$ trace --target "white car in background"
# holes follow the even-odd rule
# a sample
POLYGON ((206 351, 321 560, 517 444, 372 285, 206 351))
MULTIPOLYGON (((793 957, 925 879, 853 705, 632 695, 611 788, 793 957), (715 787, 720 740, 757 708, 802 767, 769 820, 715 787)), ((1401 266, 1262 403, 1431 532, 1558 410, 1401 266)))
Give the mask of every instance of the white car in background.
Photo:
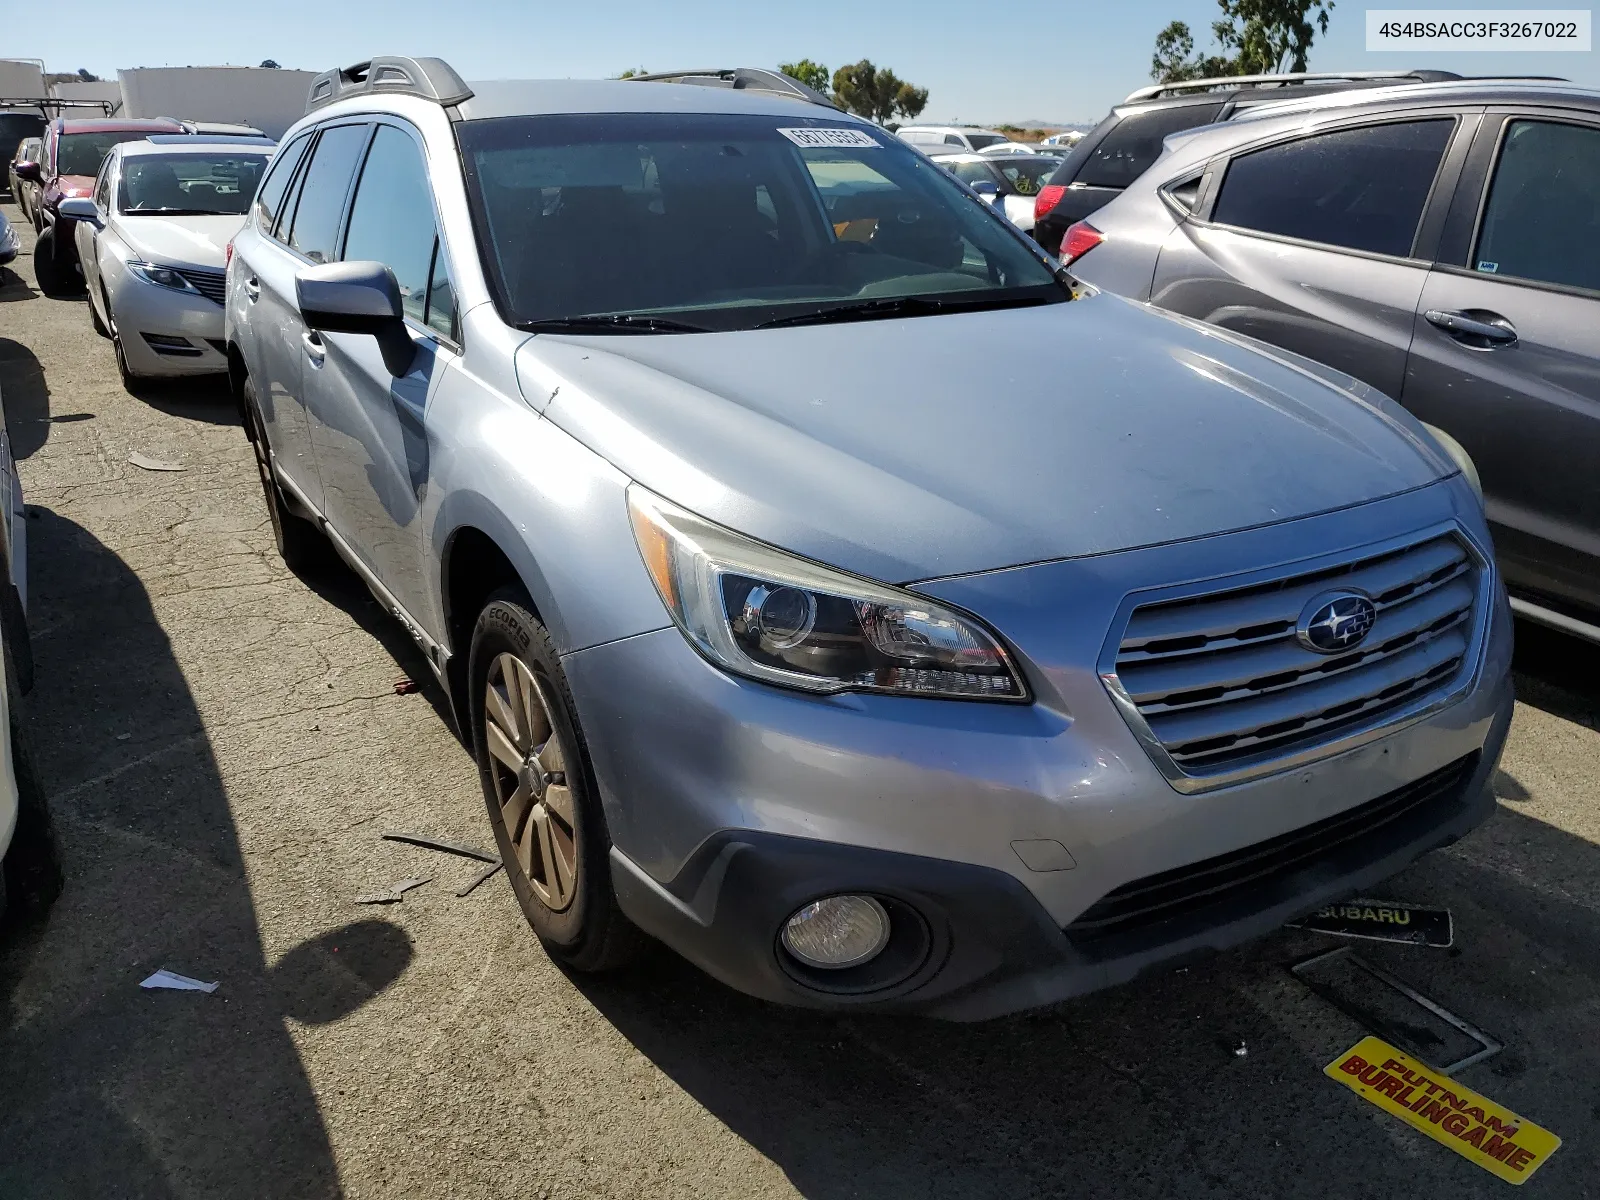
POLYGON ((133 390, 142 379, 226 372, 223 312, 227 247, 240 228, 275 147, 267 138, 210 138, 192 135, 157 136, 148 140, 120 143, 107 156, 90 197, 62 201, 62 216, 73 218, 77 248, 95 330, 112 339, 124 385, 133 390))
POLYGON ((1032 230, 1034 223, 1035 197, 1060 165, 1060 159, 1039 155, 991 155, 982 153, 934 154, 930 158, 965 184, 1025 233, 1032 230))
POLYGON ((900 139, 930 154, 937 152, 975 152, 989 146, 1009 142, 1009 138, 999 131, 967 126, 908 125, 900 127, 895 133, 900 139))

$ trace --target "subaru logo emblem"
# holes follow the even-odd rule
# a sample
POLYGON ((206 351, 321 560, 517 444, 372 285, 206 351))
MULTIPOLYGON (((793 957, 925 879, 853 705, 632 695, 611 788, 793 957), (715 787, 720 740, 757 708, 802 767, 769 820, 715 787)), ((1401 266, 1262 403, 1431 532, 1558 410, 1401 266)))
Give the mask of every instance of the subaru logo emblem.
POLYGON ((1376 607, 1366 595, 1352 591, 1335 591, 1321 594, 1313 598, 1302 611, 1296 626, 1296 638, 1306 648, 1322 654, 1337 654, 1353 649, 1363 641, 1371 630, 1376 620, 1376 607))

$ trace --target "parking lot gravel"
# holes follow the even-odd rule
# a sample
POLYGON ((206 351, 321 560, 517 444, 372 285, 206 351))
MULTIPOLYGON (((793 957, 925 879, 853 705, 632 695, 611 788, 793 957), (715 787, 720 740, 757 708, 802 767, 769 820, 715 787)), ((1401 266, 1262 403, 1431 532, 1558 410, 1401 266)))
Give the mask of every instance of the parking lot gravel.
MULTIPOLYGON (((1334 941, 1298 931, 1053 1009, 979 1025, 795 1013, 736 995, 663 950, 632 971, 599 979, 571 977, 547 960, 500 875, 463 898, 454 894, 482 864, 379 838, 391 828, 491 846, 474 768, 418 653, 351 575, 300 580, 277 559, 247 444, 224 388, 206 385, 126 391, 82 301, 43 298, 34 285, 27 232, 23 257, 0 273, 0 390, 29 506, 31 622, 38 676, 24 719, 60 841, 66 888, 46 917, 6 928, 0 948, 0 1193, 4 1197, 766 1197, 1490 1196, 1507 1186, 1326 1078, 1321 1069, 1367 1033, 1285 969, 1334 941), (215 993, 141 990, 139 982, 160 967, 219 984, 215 993), (396 904, 357 906, 354 898, 426 876, 396 904), (150 472, 128 461, 135 452, 183 470, 150 472)), ((1490 823, 1386 885, 1383 897, 1453 910, 1453 950, 1363 944, 1360 953, 1506 1044, 1457 1078, 1565 1139, 1528 1191, 1567 1198, 1600 1190, 1600 652, 1524 625, 1519 628, 1517 712, 1490 823)))

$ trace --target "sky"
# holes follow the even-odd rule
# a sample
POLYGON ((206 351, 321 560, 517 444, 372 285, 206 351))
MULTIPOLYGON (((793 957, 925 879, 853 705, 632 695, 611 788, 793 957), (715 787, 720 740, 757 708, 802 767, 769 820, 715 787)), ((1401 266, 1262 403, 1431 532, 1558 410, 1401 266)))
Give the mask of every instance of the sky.
MULTIPOLYGON (((50 71, 86 69, 105 78, 133 66, 254 65, 269 57, 288 67, 321 70, 385 53, 443 57, 466 79, 613 76, 632 66, 658 70, 767 65, 808 57, 831 68, 866 57, 931 93, 922 121, 987 123, 1036 121, 1093 123, 1131 90, 1147 83, 1154 36, 1172 19, 1186 20, 1203 48, 1218 10, 1214 0, 1077 0, 1012 9, 1004 22, 969 2, 942 0, 844 9, 712 0, 606 0, 582 4, 526 0, 386 0, 276 0, 269 6, 162 0, 158 19, 129 21, 126 0, 73 0, 70 20, 11 23, 3 54, 44 59, 50 71)), ((1312 50, 1310 70, 1439 68, 1474 74, 1546 74, 1600 88, 1598 53, 1368 53, 1364 47, 1364 6, 1339 0, 1328 33, 1312 50)), ((1563 0, 1490 0, 1501 8, 1549 8, 1563 0)), ((1398 7, 1408 0, 1377 0, 1377 5, 1398 7)))

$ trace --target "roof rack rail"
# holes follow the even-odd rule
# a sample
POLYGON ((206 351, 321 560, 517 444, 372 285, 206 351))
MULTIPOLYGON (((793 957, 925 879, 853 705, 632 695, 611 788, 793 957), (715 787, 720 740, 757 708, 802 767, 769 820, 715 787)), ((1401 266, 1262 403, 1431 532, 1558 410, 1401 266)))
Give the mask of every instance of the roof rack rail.
POLYGON ((323 72, 315 77, 308 92, 306 112, 310 112, 326 104, 355 95, 377 93, 415 95, 446 106, 460 103, 474 94, 449 64, 441 59, 381 56, 340 69, 323 72))
POLYGON ((1430 70, 1393 70, 1307 73, 1303 72, 1214 77, 1157 84, 1137 89, 1126 97, 1123 103, 1149 99, 1186 92, 1232 87, 1272 84, 1295 84, 1324 82, 1415 79, 1420 82, 1431 82, 1462 78, 1456 72, 1430 70))
POLYGON ((99 110, 108 117, 112 116, 121 105, 112 101, 77 99, 61 99, 53 97, 0 97, 0 110, 23 108, 53 108, 57 110, 57 116, 61 115, 59 110, 67 108, 93 108, 99 110))
POLYGON ((820 92, 781 72, 758 68, 731 68, 692 70, 629 76, 629 81, 676 83, 757 91, 784 96, 835 109, 839 106, 820 92))

